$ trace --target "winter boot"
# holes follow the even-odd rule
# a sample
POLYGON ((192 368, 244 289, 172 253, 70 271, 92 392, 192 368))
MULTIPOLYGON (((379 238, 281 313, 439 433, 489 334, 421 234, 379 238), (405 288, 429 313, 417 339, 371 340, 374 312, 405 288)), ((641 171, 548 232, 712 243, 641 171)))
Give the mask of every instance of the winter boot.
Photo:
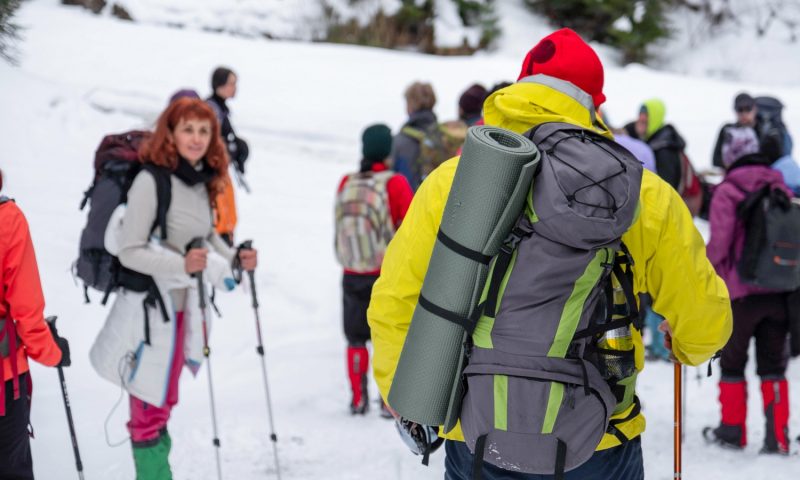
POLYGON ((785 378, 777 380, 763 380, 761 386, 766 422, 766 434, 762 453, 774 453, 786 455, 789 453, 789 437, 788 428, 789 410, 788 383, 785 378))
POLYGON ((725 447, 739 449, 743 448, 747 445, 746 430, 747 392, 747 383, 744 379, 730 380, 722 379, 719 384, 720 392, 719 399, 721 406, 721 424, 715 428, 706 428, 703 433, 707 440, 725 447))
POLYGON ((352 399, 350 405, 350 410, 352 414, 364 414, 368 411, 369 407, 367 383, 367 373, 369 365, 369 354, 366 346, 349 346, 347 350, 347 360, 348 372, 352 393, 352 399))
POLYGON ((160 436, 152 440, 140 442, 132 442, 136 474, 136 480, 172 480, 172 475, 168 459, 168 457, 171 447, 171 439, 166 429, 160 432, 160 436))

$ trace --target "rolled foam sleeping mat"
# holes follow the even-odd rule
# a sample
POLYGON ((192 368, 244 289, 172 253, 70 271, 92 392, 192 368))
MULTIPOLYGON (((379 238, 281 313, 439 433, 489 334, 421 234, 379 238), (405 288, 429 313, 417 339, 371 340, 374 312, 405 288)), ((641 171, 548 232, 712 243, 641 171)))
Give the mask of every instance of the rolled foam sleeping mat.
POLYGON ((416 306, 388 397, 389 405, 407 419, 426 425, 445 425, 447 431, 454 427, 460 408, 461 386, 460 374, 464 356, 464 344, 468 334, 463 327, 441 315, 442 309, 463 318, 468 318, 476 307, 486 280, 488 265, 454 252, 453 243, 489 258, 495 256, 522 211, 539 159, 539 152, 534 143, 519 134, 492 126, 478 126, 469 129, 445 208, 439 231, 421 291, 420 301, 429 307, 416 306), (443 243, 442 234, 450 239, 447 246, 443 243))

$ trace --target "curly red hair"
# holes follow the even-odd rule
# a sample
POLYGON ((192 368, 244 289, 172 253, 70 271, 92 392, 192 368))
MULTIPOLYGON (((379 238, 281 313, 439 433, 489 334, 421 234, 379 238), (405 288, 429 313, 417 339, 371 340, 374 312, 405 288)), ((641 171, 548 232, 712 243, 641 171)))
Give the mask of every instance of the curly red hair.
POLYGON ((139 152, 139 158, 142 163, 150 163, 168 168, 173 172, 178 166, 178 154, 176 146, 171 136, 181 119, 188 120, 192 119, 207 120, 211 123, 212 138, 205 156, 205 161, 215 172, 215 176, 206 184, 212 204, 217 195, 222 191, 227 180, 227 170, 229 162, 227 151, 221 138, 219 122, 214 112, 208 104, 202 100, 193 98, 180 98, 169 105, 160 116, 157 123, 155 132, 142 143, 139 152))

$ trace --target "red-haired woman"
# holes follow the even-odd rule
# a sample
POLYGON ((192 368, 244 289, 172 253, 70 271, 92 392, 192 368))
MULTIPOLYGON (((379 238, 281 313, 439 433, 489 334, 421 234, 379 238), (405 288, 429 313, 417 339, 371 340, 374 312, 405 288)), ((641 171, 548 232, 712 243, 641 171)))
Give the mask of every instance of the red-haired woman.
POLYGON ((197 282, 191 275, 202 271, 208 282, 226 291, 235 287, 231 268, 237 255, 243 269, 252 271, 257 265, 257 251, 231 249, 216 234, 212 223, 211 202, 225 182, 228 161, 215 114, 206 103, 197 99, 183 98, 171 103, 159 118, 155 132, 140 148, 140 159, 144 166, 133 182, 127 194, 127 204, 119 222, 111 221, 106 237, 106 247, 118 256, 122 267, 120 277, 123 288, 117 296, 108 318, 90 353, 93 366, 105 378, 124 387, 130 395, 130 420, 127 425, 132 441, 137 480, 159 480, 172 478, 168 460, 171 443, 166 427, 170 412, 178 400, 178 380, 184 363, 196 374, 203 357, 202 321, 211 314, 200 310, 197 282), (204 248, 188 248, 189 243, 198 236, 206 241, 204 248), (165 218, 157 214, 168 203, 165 218), (169 195, 162 194, 166 180, 169 195))
MULTIPOLYGON (((48 366, 69 366, 69 350, 66 340, 59 338, 54 340, 44 320, 44 300, 33 245, 25 216, 12 200, 0 195, 0 478, 33 479, 32 461, 28 428, 29 418, 30 387, 29 358, 48 366)), ((2 190, 3 176, 0 170, 0 190, 2 190)))

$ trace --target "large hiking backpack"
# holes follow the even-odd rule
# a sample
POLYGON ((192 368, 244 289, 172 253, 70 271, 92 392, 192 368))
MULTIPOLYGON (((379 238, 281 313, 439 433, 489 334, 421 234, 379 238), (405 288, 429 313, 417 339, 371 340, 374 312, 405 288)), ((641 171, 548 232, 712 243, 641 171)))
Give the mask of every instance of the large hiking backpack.
POLYGON ((737 218, 744 222, 745 232, 745 243, 737 268, 741 280, 745 283, 765 288, 788 291, 800 288, 800 206, 792 201, 783 190, 766 185, 760 189, 753 192, 743 192, 748 194, 737 207, 737 218))
POLYGON ((127 202, 127 193, 136 175, 142 170, 150 172, 156 180, 158 203, 155 221, 151 232, 160 227, 162 239, 166 239, 166 213, 169 207, 171 196, 170 172, 166 168, 148 164, 141 164, 138 160, 138 148, 149 133, 140 131, 133 131, 125 133, 105 136, 95 154, 95 171, 94 180, 85 194, 79 209, 83 210, 88 202, 90 206, 86 225, 81 234, 79 252, 79 256, 74 265, 74 271, 84 284, 84 297, 89 302, 88 289, 92 288, 104 293, 102 303, 105 304, 110 293, 120 285, 138 291, 144 291, 150 288, 152 282, 151 277, 123 268, 116 257, 107 251, 104 243, 106 231, 113 212, 121 204, 127 202))
POLYGON ((476 473, 484 460, 507 470, 560 476, 589 460, 606 432, 615 435, 622 442, 628 439, 615 427, 639 414, 639 404, 634 396, 635 370, 632 327, 641 328, 633 287, 632 258, 620 240, 637 216, 642 166, 626 149, 594 132, 564 123, 544 123, 526 134, 540 149, 541 161, 524 211, 492 264, 477 310, 478 321, 472 334, 467 367, 463 371, 466 388, 460 419, 466 442, 477 458, 476 473), (612 415, 627 412, 626 418, 610 421, 612 415))
POLYGON ((342 189, 337 195, 335 209, 335 248, 338 262, 347 270, 362 273, 371 272, 380 269, 386 249, 395 232, 390 212, 387 185, 393 174, 390 170, 382 172, 369 172, 350 175, 342 189))
POLYGON ((755 97, 755 102, 757 109, 757 131, 760 141, 764 142, 765 138, 770 137, 774 137, 780 146, 780 151, 776 153, 778 158, 784 155, 792 154, 792 141, 788 129, 783 120, 782 116, 783 104, 776 98, 767 96, 755 97))
POLYGON ((456 156, 465 141, 468 127, 463 121, 456 120, 437 124, 432 124, 423 130, 409 126, 404 127, 401 132, 416 140, 420 146, 420 154, 412 168, 415 173, 419 175, 420 181, 424 180, 431 172, 445 161, 456 156))

